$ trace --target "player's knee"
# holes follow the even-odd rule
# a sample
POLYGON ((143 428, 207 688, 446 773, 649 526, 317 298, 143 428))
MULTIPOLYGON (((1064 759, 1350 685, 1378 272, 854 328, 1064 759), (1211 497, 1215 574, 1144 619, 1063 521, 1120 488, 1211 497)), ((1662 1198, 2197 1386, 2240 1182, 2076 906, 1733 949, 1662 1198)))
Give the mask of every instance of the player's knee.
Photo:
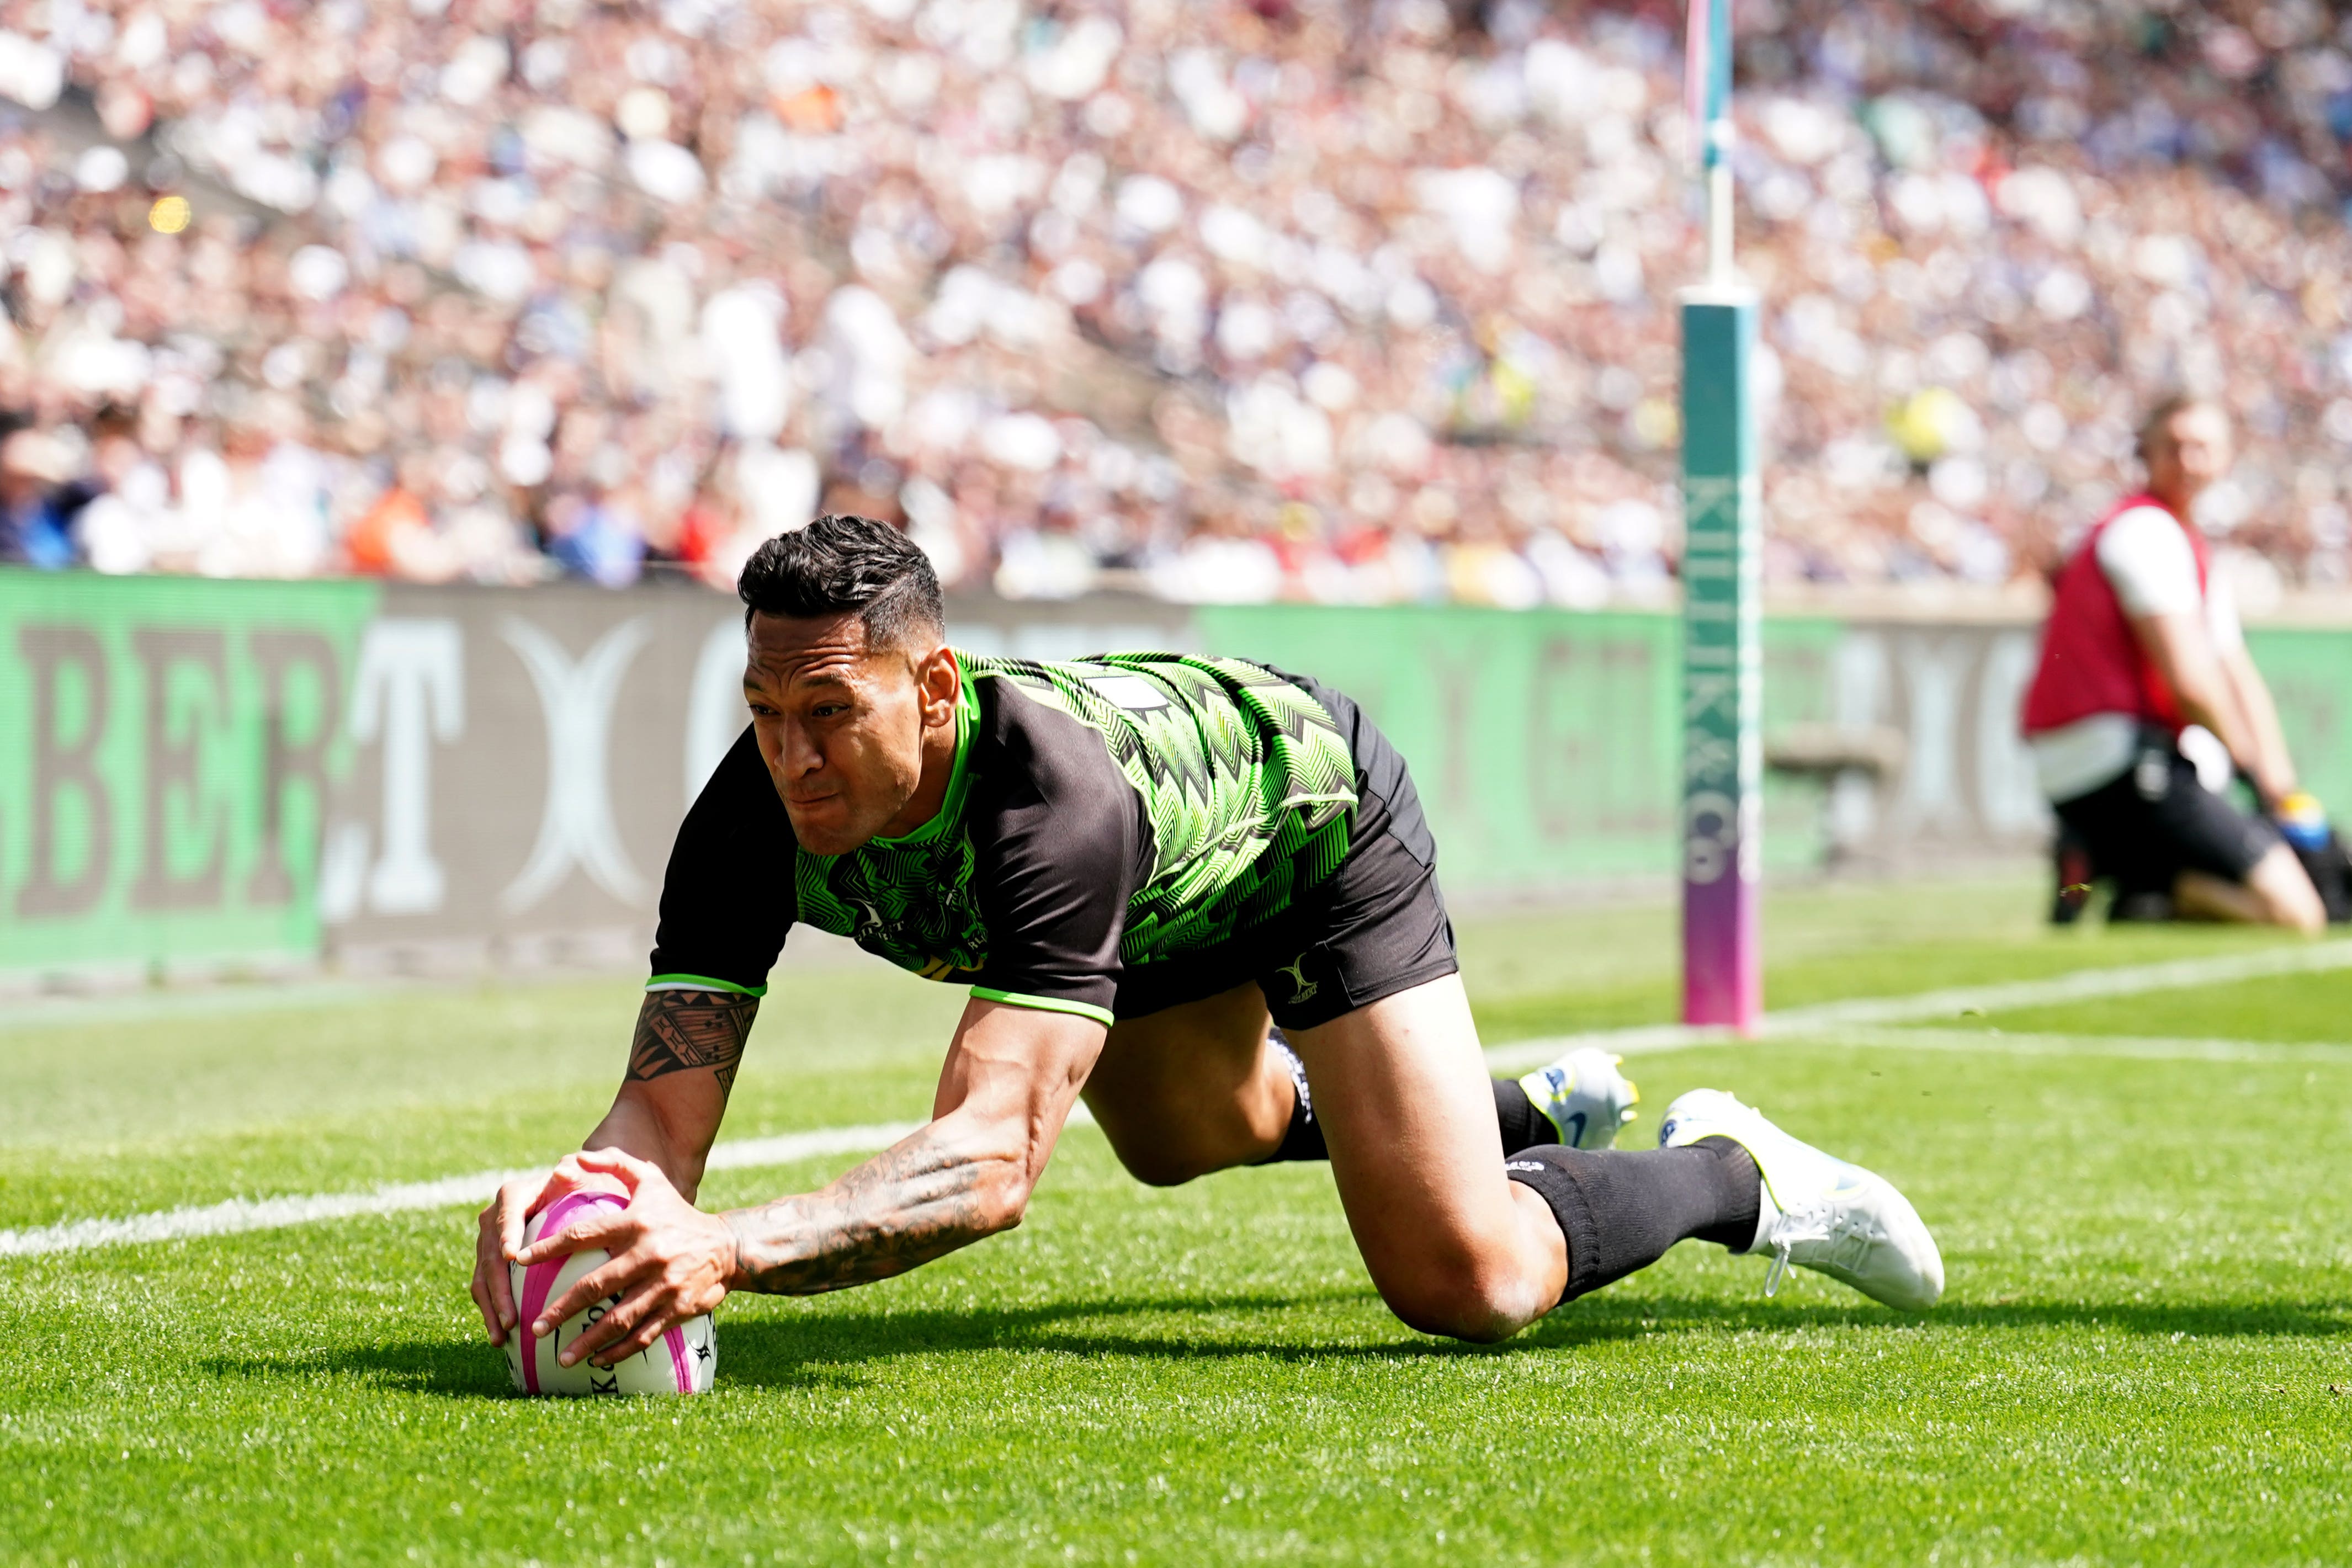
POLYGON ((1379 1281, 1382 1299, 1399 1319, 1419 1332, 1484 1344, 1507 1339, 1533 1317, 1524 1281, 1501 1270, 1474 1267, 1431 1270, 1410 1281, 1379 1281))
POLYGON ((2327 924, 2325 910, 2315 898, 2296 901, 2283 908, 2274 908, 2273 917, 2275 924, 2294 929, 2307 936, 2316 936, 2324 934, 2327 924))
POLYGON ((2323 934, 2326 925, 2326 910, 2315 887, 2291 852, 2276 848, 2256 866, 2248 879, 2247 887, 2254 894, 2267 923, 2313 936, 2323 934))
POLYGON ((1421 1333, 1477 1343, 1494 1343, 1507 1338, 1522 1325, 1518 1317, 1496 1297, 1456 1289, 1439 1292, 1405 1292, 1383 1293, 1392 1312, 1406 1325, 1421 1333))
POLYGON ((2313 936, 2323 935, 2328 923, 2325 904, 2306 879, 2293 887, 2280 904, 2278 911, 2279 923, 2313 936))
POLYGON ((2324 933, 2326 922, 2325 910, 2315 896, 2305 897, 2289 894, 2266 897, 2262 901, 2270 924, 2297 931, 2305 936, 2317 936, 2324 933))

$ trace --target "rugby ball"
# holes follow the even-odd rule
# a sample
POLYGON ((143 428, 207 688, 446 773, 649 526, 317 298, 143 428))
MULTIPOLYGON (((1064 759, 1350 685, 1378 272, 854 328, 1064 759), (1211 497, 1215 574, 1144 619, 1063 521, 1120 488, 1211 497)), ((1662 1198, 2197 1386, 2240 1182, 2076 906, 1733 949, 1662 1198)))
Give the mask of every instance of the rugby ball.
MULTIPOLYGON (((529 1324, 577 1281, 609 1260, 607 1251, 593 1248, 509 1269, 519 1322, 505 1346, 515 1390, 533 1396, 575 1396, 706 1393, 711 1388, 716 1364, 714 1320, 707 1313, 668 1329, 650 1346, 609 1369, 584 1359, 566 1368, 557 1356, 622 1299, 617 1295, 586 1307, 543 1339, 533 1338, 529 1324)), ((599 1212, 625 1208, 625 1199, 610 1193, 583 1192, 567 1195, 530 1218, 525 1232, 526 1245, 599 1212)))

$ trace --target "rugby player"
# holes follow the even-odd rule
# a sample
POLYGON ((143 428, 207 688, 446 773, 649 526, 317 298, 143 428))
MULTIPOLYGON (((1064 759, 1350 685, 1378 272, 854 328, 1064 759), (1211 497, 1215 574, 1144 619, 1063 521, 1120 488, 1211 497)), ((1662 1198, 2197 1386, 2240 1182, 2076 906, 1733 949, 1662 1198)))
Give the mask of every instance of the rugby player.
POLYGON ((2216 403, 2179 395, 2161 401, 2144 419, 2138 443, 2147 489, 2119 502, 2088 534, 2059 573, 2036 674, 2028 692, 2021 723, 2042 787, 2062 825, 2057 918, 2071 920, 2089 896, 2094 875, 2114 879, 2114 917, 2202 919, 2273 925, 2316 934, 2328 915, 2310 874, 2268 817, 2303 797, 2269 689, 2248 653, 2226 579, 2211 572, 2209 546, 2192 517, 2197 498, 2227 473, 2233 459, 2230 419, 2216 403), (2209 732, 2227 753, 2210 789, 2181 738, 2192 723, 2209 732), (2249 780, 2265 814, 2242 812, 2221 793, 2232 766, 2249 780))
POLYGON ((1888 1182, 1800 1142, 1726 1092, 1696 1090, 1669 1108, 1655 1151, 1573 1147, 1612 1141, 1632 1093, 1602 1057, 1498 1082, 1486 1076, 1433 871, 1434 847, 1403 760, 1342 693, 1241 660, 1132 653, 1055 664, 972 657, 947 646, 939 586, 924 555, 891 527, 855 517, 827 517, 765 543, 742 571, 751 724, 687 814, 668 865, 650 979, 623 1085, 604 1122, 552 1173, 508 1184, 481 1214, 473 1291, 493 1343, 518 1331, 542 1336, 598 1299, 620 1301, 562 1354, 611 1365, 736 1291, 812 1294, 888 1278, 1017 1224, 1067 1117, 1081 1096, 1126 1168, 1152 1185, 1269 1160, 1327 1157, 1371 1281, 1400 1319, 1427 1333, 1491 1342, 1697 1238, 1737 1250, 1820 1270, 1898 1308, 1926 1309, 1942 1291, 1941 1258, 1914 1209, 1888 1182), (769 972, 793 921, 836 932, 924 977, 970 987, 925 1126, 820 1190, 717 1214, 694 1199, 769 972), (593 1246, 613 1255, 529 1324, 517 1324, 509 1267, 593 1246), (600 1183, 627 1193, 628 1207, 524 1248, 525 1218, 569 1189, 600 1183))

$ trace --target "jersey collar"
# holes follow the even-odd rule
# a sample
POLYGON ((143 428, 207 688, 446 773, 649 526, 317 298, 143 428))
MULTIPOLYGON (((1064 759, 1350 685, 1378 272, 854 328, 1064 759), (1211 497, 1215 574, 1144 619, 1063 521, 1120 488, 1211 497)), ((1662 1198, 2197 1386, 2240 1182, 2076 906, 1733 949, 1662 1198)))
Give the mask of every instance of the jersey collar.
POLYGON ((960 688, 956 712, 956 740, 950 777, 940 808, 933 817, 908 833, 897 837, 876 836, 870 843, 891 848, 927 843, 947 831, 949 825, 960 821, 970 785, 968 768, 972 737, 978 716, 973 681, 961 654, 950 650, 957 661, 960 675, 960 688))

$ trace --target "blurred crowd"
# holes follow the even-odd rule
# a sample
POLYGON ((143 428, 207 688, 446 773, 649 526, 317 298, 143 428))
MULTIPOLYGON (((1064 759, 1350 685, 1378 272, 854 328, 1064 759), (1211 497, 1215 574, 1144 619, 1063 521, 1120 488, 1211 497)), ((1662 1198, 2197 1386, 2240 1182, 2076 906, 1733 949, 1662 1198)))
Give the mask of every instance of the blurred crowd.
MULTIPOLYGON (((0 558, 128 572, 626 583, 655 569, 728 580, 756 540, 826 508, 901 519, 952 583, 1039 598, 1120 586, 1183 600, 1636 604, 1669 592, 1679 539, 1676 291, 1702 261, 1680 89, 1680 5, 1415 0, 6 0, 0 16, 0 558)), ((2340 456, 2352 443, 2352 241, 2346 235, 2352 31, 2315 0, 1739 0, 1740 266, 1763 291, 1769 581, 2031 583, 2126 480, 2137 411, 2175 388, 2220 397, 2237 415, 2245 460, 2205 518, 2259 586, 2342 584, 2352 563, 2340 456)))

